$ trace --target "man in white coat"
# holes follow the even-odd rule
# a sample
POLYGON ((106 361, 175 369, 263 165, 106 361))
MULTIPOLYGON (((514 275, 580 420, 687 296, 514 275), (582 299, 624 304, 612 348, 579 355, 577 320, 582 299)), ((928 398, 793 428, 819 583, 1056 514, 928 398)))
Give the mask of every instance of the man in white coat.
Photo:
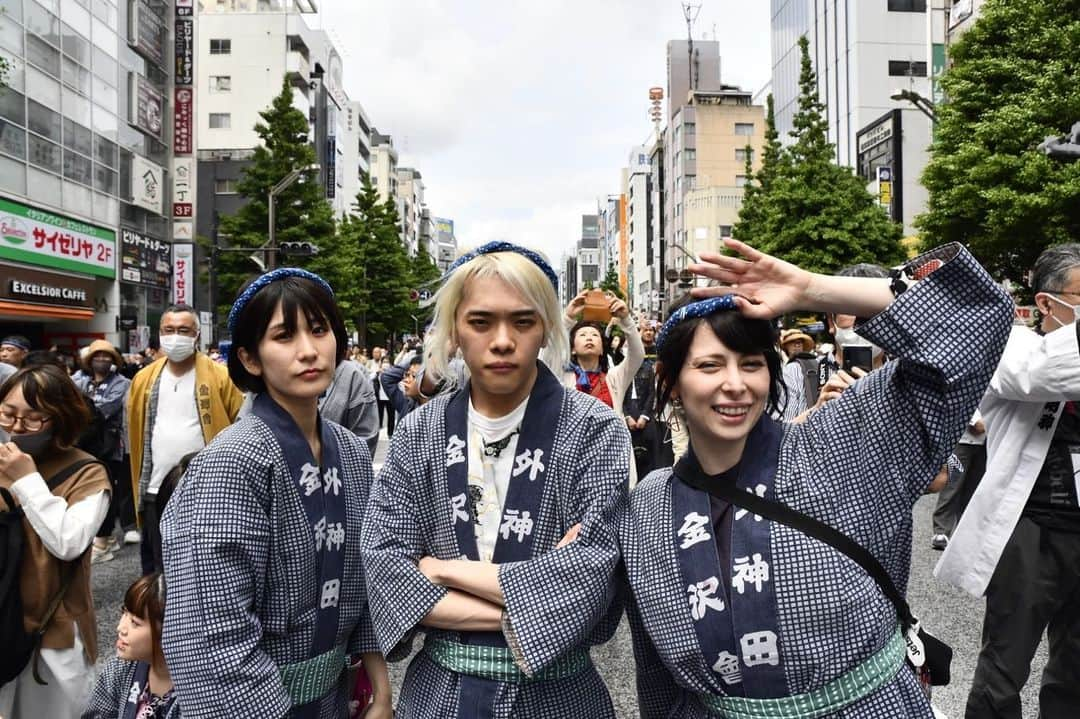
POLYGON ((980 409, 987 425, 987 470, 935 571, 935 575, 977 596, 987 596, 982 645, 966 709, 966 719, 1021 719, 1020 693, 1029 676, 1031 661, 1045 631, 1049 634, 1049 660, 1043 673, 1039 699, 1042 719, 1076 718, 1080 700, 1080 505, 1077 500, 1080 477, 1080 403, 1080 361, 1080 244, 1062 244, 1043 251, 1033 268, 1031 282, 1042 319, 1038 331, 1015 326, 980 409))

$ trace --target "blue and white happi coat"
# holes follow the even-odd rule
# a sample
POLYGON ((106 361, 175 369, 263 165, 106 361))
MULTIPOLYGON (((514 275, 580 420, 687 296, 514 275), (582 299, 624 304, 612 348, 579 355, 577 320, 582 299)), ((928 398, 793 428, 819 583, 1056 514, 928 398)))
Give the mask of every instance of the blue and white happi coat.
MULTIPOLYGON (((147 681, 148 667, 145 663, 124 660, 114 655, 104 666, 80 719, 138 719, 135 714, 138 701, 147 681)), ((181 715, 179 701, 172 701, 163 713, 162 719, 178 719, 181 715)))
MULTIPOLYGON (((378 650, 370 618, 359 548, 361 525, 373 477, 370 457, 365 441, 333 422, 321 420, 324 450, 321 464, 327 464, 326 440, 335 441, 338 457, 338 472, 318 472, 311 466, 295 475, 290 470, 298 448, 286 451, 265 419, 253 413, 223 431, 194 459, 162 516, 162 534, 167 593, 163 648, 185 717, 261 716, 280 717, 296 714, 279 674, 279 668, 321 654, 320 644, 343 646, 349 656, 378 650), (326 514, 341 517, 342 522, 312 523, 304 503, 318 497, 325 501, 326 514), (319 582, 330 553, 341 553, 340 577, 319 582), (336 628, 327 640, 318 620, 329 609, 334 610, 336 628)), ((328 719, 348 716, 348 673, 342 672, 335 691, 304 707, 304 715, 328 719)), ((305 440, 301 451, 310 457, 305 440)))
MULTIPOLYGON (((621 615, 614 578, 619 556, 614 530, 615 513, 627 502, 630 443, 625 425, 608 406, 583 393, 559 387, 556 397, 559 402, 552 452, 543 461, 544 485, 538 515, 532 525, 532 560, 501 564, 499 574, 518 667, 529 675, 539 671, 570 651, 610 640, 621 615), (556 551, 556 543, 578 522, 583 525, 576 541, 556 551)), ((447 430, 447 409, 455 395, 440 395, 409 415, 396 427, 388 457, 373 487, 362 543, 373 621, 382 651, 394 662, 409 655, 417 629, 431 637, 460 641, 461 633, 420 627, 420 622, 448 592, 428 581, 416 566, 423 556, 457 560, 467 553, 460 547, 453 523, 470 520, 463 507, 456 505, 449 490, 447 465, 468 457, 468 447, 447 430)), ((614 717, 607 689, 591 664, 579 673, 562 679, 498 683, 490 710, 494 717, 614 717)), ((420 651, 407 671, 395 712, 400 719, 456 717, 461 676, 438 665, 420 651)), ((510 484, 530 481, 531 470, 512 477, 510 484)), ((519 438, 518 455, 531 451, 519 438)))
MULTIPOLYGON (((711 717, 699 696, 779 697, 810 692, 848 672, 882 648, 897 630, 897 611, 871 577, 846 555, 785 525, 733 508, 729 565, 718 567, 707 493, 687 488, 669 469, 655 471, 634 490, 628 510, 619 516, 619 536, 632 595, 627 607, 634 639, 639 702, 642 717, 711 717), (673 504, 673 496, 692 505, 683 517, 673 504), (718 582, 729 582, 729 599, 718 582)), ((831 525, 869 550, 883 565, 902 594, 906 591, 912 543, 912 507, 949 455, 981 397, 1002 352, 1013 315, 1013 303, 966 251, 951 244, 915 261, 937 258, 946 263, 902 295, 886 310, 863 324, 858 331, 895 358, 797 425, 781 425, 766 417, 760 421, 776 432, 775 468, 750 477, 739 474, 737 486, 794 508, 831 525)), ((906 667, 874 693, 828 716, 851 719, 931 717, 931 710, 914 676, 906 667)), ((744 453, 743 466, 769 464, 744 453)))

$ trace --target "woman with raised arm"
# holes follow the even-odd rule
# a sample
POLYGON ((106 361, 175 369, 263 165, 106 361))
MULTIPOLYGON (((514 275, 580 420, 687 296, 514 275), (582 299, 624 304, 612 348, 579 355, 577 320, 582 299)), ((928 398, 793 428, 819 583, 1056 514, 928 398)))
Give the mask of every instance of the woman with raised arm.
POLYGON ((819 717, 930 718, 931 708, 915 674, 905 666, 905 643, 899 619, 910 563, 913 506, 945 461, 985 389, 1004 346, 1014 310, 1011 299, 960 245, 947 245, 912 261, 893 279, 830 277, 807 272, 735 241, 725 242, 739 257, 706 254, 690 269, 727 285, 694 290, 698 300, 674 312, 658 335, 658 407, 671 401, 680 406, 691 438, 688 452, 673 468, 655 471, 639 484, 617 526, 633 598, 629 605, 642 717, 819 717), (796 424, 780 424, 768 416, 780 401, 781 369, 771 318, 793 310, 848 313, 867 319, 857 331, 896 358, 796 424), (769 501, 756 508, 768 514, 777 503, 839 531, 872 556, 863 565, 792 525, 743 508, 746 492, 769 501), (875 561, 884 568, 877 581, 866 568, 875 561), (886 583, 901 601, 887 599, 886 583))

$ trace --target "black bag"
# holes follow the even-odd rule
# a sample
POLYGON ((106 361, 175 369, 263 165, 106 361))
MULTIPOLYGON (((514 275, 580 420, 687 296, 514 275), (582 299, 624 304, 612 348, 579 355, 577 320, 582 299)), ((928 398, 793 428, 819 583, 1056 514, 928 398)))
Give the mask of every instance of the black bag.
MULTIPOLYGON (((37 672, 37 658, 41 640, 45 631, 68 589, 74 576, 74 562, 65 564, 66 571, 57 595, 52 599, 40 623, 40 629, 33 633, 26 633, 24 625, 24 614, 21 594, 20 573, 26 541, 22 507, 17 507, 9 489, 0 488, 0 496, 6 504, 7 511, 0 512, 0 646, 5 648, 0 654, 0 686, 14 680, 32 659, 34 663, 34 678, 39 684, 46 685, 37 672)), ((86 465, 99 462, 92 459, 83 459, 73 463, 56 474, 47 484, 51 491, 86 465)))
POLYGON ((77 448, 99 459, 108 460, 110 456, 119 445, 119 432, 110 423, 88 394, 83 393, 82 397, 91 415, 91 420, 81 434, 76 442, 77 448))
POLYGON ((803 371, 804 379, 804 384, 803 388, 806 408, 811 408, 816 404, 819 397, 821 388, 827 378, 823 379, 823 363, 819 357, 810 353, 797 353, 791 361, 798 363, 803 371))
POLYGON ((953 652, 950 646, 930 634, 923 629, 885 570, 871 553, 839 531, 816 519, 785 505, 739 489, 732 483, 717 484, 710 481, 696 461, 681 461, 677 466, 677 475, 689 485, 756 514, 789 526, 830 545, 856 562, 873 578, 896 608, 909 648, 915 651, 907 631, 915 627, 925 660, 921 667, 915 667, 908 658, 908 662, 919 679, 926 686, 947 686, 951 680, 950 671, 953 652))

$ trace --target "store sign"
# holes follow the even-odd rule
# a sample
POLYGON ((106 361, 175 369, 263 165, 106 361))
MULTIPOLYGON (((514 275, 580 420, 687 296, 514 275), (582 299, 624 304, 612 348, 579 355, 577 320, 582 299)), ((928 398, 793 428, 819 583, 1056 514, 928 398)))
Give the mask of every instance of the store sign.
POLYGON ((111 231, 0 198, 0 258, 59 269, 85 273, 111 278, 115 278, 115 234, 111 231))
POLYGON ((173 302, 177 304, 193 304, 194 245, 187 243, 172 245, 173 265, 173 280, 172 284, 173 302))
POLYGON ((149 82, 146 78, 134 72, 129 72, 129 97, 130 101, 128 123, 157 139, 162 140, 164 100, 161 94, 149 82))
POLYGON ((891 114, 883 118, 881 122, 874 126, 860 132, 857 142, 858 152, 862 153, 871 148, 888 141, 891 140, 893 132, 893 120, 891 114))
POLYGON ((177 87, 174 91, 174 153, 183 155, 192 154, 193 150, 193 89, 177 87))
POLYGON ((161 15, 152 8, 148 0, 131 0, 129 4, 129 15, 128 44, 147 58, 159 66, 164 66, 164 47, 165 23, 161 15))
POLYGON ((192 241, 194 236, 193 233, 194 229, 192 221, 184 220, 174 220, 173 225, 173 241, 192 241))
POLYGON ((147 237, 140 232, 121 227, 121 279, 125 282, 169 290, 171 277, 171 250, 170 245, 160 240, 147 237))
POLYGON ((174 85, 179 86, 189 86, 193 85, 194 65, 194 18, 177 17, 175 21, 175 72, 174 85))
POLYGON ((0 266, 5 279, 0 287, 0 299, 5 300, 37 304, 56 305, 93 309, 94 291, 94 280, 90 278, 65 275, 10 266, 0 266))
POLYGON ((194 159, 189 157, 185 158, 174 157, 172 168, 172 217, 190 219, 193 215, 194 194, 193 189, 193 184, 195 168, 194 159))
POLYGON ((194 0, 176 0, 175 5, 175 13, 176 17, 189 17, 194 15, 193 10, 194 0))
POLYGON ((893 194, 892 189, 892 173, 890 167, 878 166, 876 170, 878 189, 878 200, 880 205, 886 208, 891 208, 893 194))
POLYGON ((138 155, 133 155, 131 171, 131 191, 132 203, 158 214, 162 213, 164 171, 162 167, 153 163, 138 155))
POLYGON ((326 182, 325 195, 327 199, 334 199, 336 195, 337 177, 337 153, 336 138, 331 135, 327 140, 327 144, 325 161, 326 165, 326 182))

